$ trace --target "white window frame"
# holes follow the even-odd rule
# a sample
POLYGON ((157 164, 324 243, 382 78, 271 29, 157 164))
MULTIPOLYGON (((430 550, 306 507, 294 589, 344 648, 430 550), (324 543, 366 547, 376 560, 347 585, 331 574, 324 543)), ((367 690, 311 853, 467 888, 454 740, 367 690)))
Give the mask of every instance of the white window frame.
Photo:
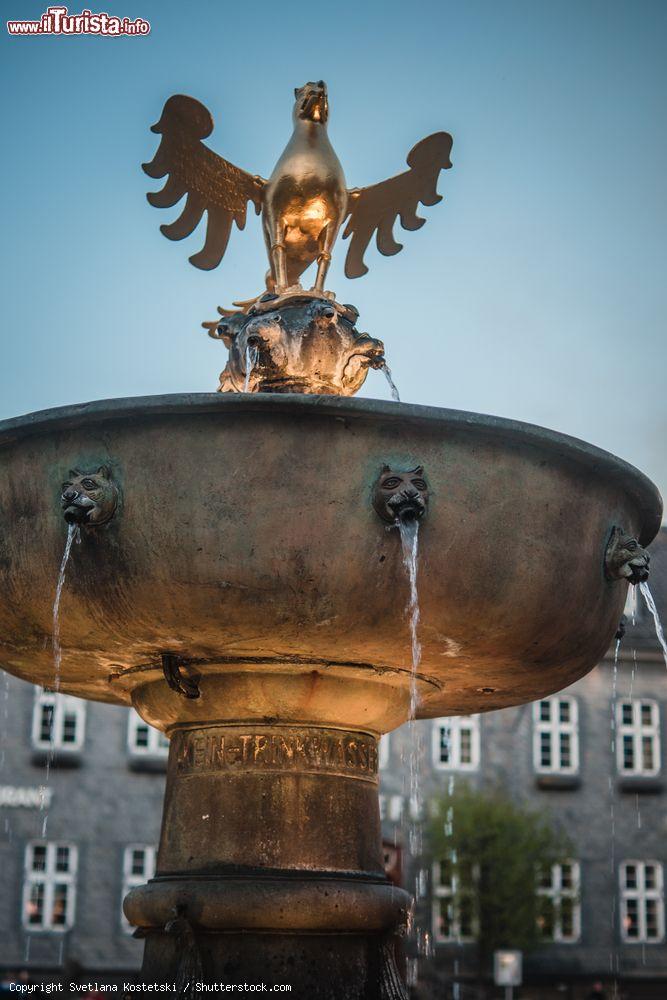
POLYGON ((533 763, 534 771, 539 774, 552 774, 575 775, 579 773, 579 751, 578 700, 571 696, 556 695, 533 703, 533 763), (563 763, 562 737, 569 738, 570 760, 569 766, 563 763), (550 764, 545 764, 542 759, 542 751, 545 740, 549 748, 550 764), (561 705, 567 705, 569 713, 569 721, 561 721, 561 705), (549 719, 543 718, 543 706, 548 706, 549 719))
POLYGON ((162 732, 151 726, 142 719, 134 709, 130 709, 128 718, 127 739, 128 752, 133 756, 167 757, 169 750, 169 740, 162 732), (139 731, 145 729, 147 734, 147 744, 143 746, 137 743, 137 735, 139 731))
POLYGON ((550 899, 554 907, 553 924, 553 934, 544 939, 558 943, 571 944, 579 942, 581 935, 581 906, 580 899, 581 871, 579 862, 569 859, 567 861, 550 866, 550 883, 548 887, 538 883, 538 895, 550 899), (572 919, 573 929, 572 934, 564 934, 562 927, 562 905, 564 900, 570 901, 572 906, 572 919), (563 870, 566 864, 571 870, 571 882, 570 886, 564 885, 563 870))
POLYGON ((33 748, 40 750, 54 750, 65 752, 77 752, 81 750, 85 737, 86 702, 79 698, 37 688, 35 694, 32 718, 31 737, 33 748), (43 739, 41 734, 44 711, 50 708, 52 713, 49 739, 43 739), (75 720, 75 741, 64 741, 65 724, 69 716, 75 720))
POLYGON ((388 733, 381 736, 378 742, 378 770, 383 770, 388 766, 390 755, 390 734, 388 733))
POLYGON ((22 926, 28 933, 65 933, 73 927, 75 919, 76 895, 76 881, 78 865, 78 850, 74 844, 64 841, 39 841, 30 841, 26 846, 24 860, 24 880, 22 898, 22 926), (31 899, 33 887, 42 885, 43 899, 42 905, 43 919, 40 924, 30 923, 28 919, 28 909, 31 899), (65 920, 62 924, 54 923, 53 916, 57 885, 66 886, 66 897, 65 920), (57 871, 58 850, 68 849, 68 871, 57 871), (45 848, 45 864, 43 870, 35 870, 34 859, 35 848, 45 848))
POLYGON ((665 936, 664 875, 662 863, 654 860, 640 861, 631 859, 622 862, 619 867, 620 917, 620 931, 623 942, 630 944, 658 944, 663 943, 665 936), (648 938, 647 933, 647 905, 649 901, 656 903, 657 936, 648 938), (631 900, 637 904, 638 936, 633 937, 628 934, 628 904, 631 900), (628 868, 632 866, 636 868, 636 887, 628 889, 627 882, 628 868), (648 868, 653 868, 655 873, 655 885, 651 888, 646 888, 646 876, 648 868))
POLYGON ((660 773, 661 767, 660 715, 658 702, 651 699, 624 698, 618 701, 616 711, 617 745, 616 749, 618 773, 623 776, 654 777, 660 773), (651 742, 654 765, 651 769, 643 766, 643 740, 648 738, 651 742), (629 768, 625 767, 625 748, 629 740, 632 747, 633 765, 629 768), (651 721, 648 725, 642 721, 642 708, 647 706, 651 709, 651 721), (624 709, 626 705, 631 705, 632 723, 623 722, 624 709))
POLYGON ((472 772, 478 770, 480 765, 480 722, 479 715, 443 717, 433 720, 432 735, 432 756, 434 768, 438 770, 456 770, 472 772), (464 731, 470 735, 470 761, 461 761, 462 735, 464 731), (442 761, 442 731, 446 732, 449 743, 449 760, 442 761))
POLYGON ((130 934, 134 931, 134 927, 128 921, 123 910, 123 901, 128 893, 135 887, 142 886, 155 875, 157 852, 157 848, 151 844, 141 844, 135 843, 126 846, 123 853, 123 877, 120 915, 122 928, 125 933, 130 934), (142 873, 137 873, 133 871, 134 854, 140 850, 144 856, 142 873))
POLYGON ((462 935, 461 930, 459 890, 459 877, 456 871, 456 866, 452 864, 452 873, 451 882, 447 885, 443 885, 441 879, 441 863, 436 861, 432 868, 432 931, 434 941, 441 944, 458 944, 471 943, 476 940, 478 929, 474 914, 472 920, 471 934, 462 935), (442 904, 448 902, 451 908, 449 921, 453 932, 448 935, 442 932, 441 922, 442 904))

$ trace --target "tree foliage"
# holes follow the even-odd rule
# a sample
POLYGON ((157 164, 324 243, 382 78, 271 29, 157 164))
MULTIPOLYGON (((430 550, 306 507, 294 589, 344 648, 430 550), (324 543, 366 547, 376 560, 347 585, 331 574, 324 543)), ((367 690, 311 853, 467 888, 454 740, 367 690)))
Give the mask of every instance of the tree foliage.
POLYGON ((545 913, 550 903, 538 891, 543 875, 555 864, 564 862, 572 855, 570 842, 554 823, 550 816, 518 805, 500 791, 478 791, 464 785, 454 793, 435 799, 428 831, 428 843, 433 859, 442 865, 443 883, 452 886, 452 911, 471 924, 483 958, 488 959, 497 948, 512 948, 528 952, 544 942, 545 920, 552 921, 555 913, 545 913))

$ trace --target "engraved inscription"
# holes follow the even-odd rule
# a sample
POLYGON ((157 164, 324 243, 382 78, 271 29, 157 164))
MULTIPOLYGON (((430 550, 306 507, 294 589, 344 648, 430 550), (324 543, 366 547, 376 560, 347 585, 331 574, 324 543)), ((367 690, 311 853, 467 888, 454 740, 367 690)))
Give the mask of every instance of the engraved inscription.
POLYGON ((229 726, 212 729, 182 732, 177 735, 176 771, 178 775, 217 771, 299 771, 336 774, 376 781, 378 772, 377 741, 367 734, 318 729, 271 729, 252 731, 229 726))

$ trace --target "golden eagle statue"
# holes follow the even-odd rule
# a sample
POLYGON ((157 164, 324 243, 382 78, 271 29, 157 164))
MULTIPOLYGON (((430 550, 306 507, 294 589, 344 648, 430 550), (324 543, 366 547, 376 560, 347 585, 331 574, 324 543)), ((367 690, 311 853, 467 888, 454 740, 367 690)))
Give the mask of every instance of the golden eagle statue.
POLYGON ((403 247, 394 239, 393 228, 398 217, 405 230, 417 230, 426 221, 417 215, 418 204, 433 205, 441 200, 436 188, 440 170, 450 168, 451 135, 440 131, 417 143, 407 155, 408 171, 367 188, 347 189, 343 169, 327 135, 328 103, 326 84, 320 80, 295 90, 293 134, 268 180, 245 172, 212 151, 203 142, 213 131, 213 118, 202 104, 189 96, 175 95, 166 100, 160 119, 151 129, 162 137, 154 159, 142 168, 151 178, 169 177, 161 191, 147 195, 150 204, 162 208, 172 207, 186 195, 185 205, 177 220, 160 228, 164 235, 174 241, 190 235, 207 212, 206 238, 203 248, 189 259, 194 266, 213 270, 224 257, 233 223, 241 230, 245 227, 247 206, 250 201, 261 215, 270 268, 266 280, 268 291, 281 295, 298 284, 300 276, 313 261, 317 261, 317 273, 313 291, 322 293, 334 245, 341 226, 346 222, 343 239, 351 237, 345 265, 346 277, 355 278, 368 272, 363 256, 375 232, 378 250, 385 255, 397 254, 403 247))

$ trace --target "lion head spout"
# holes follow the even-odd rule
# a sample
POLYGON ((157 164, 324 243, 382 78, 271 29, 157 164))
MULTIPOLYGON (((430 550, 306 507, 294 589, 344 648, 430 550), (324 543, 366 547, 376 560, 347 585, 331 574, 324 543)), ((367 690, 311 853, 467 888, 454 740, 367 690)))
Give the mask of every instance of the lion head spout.
POLYGON ((605 574, 610 579, 625 579, 631 584, 635 585, 648 580, 650 555, 639 543, 637 539, 628 535, 621 527, 614 527, 605 555, 605 574))
POLYGON ((387 523, 396 524, 400 521, 413 521, 422 517, 426 511, 428 503, 428 486, 424 477, 424 467, 420 466, 408 471, 397 471, 385 465, 375 486, 373 497, 373 506, 380 517, 387 523))
POLYGON ((76 469, 70 470, 69 477, 62 485, 61 502, 66 523, 87 526, 100 526, 109 522, 114 516, 118 502, 118 489, 107 466, 102 465, 94 472, 83 472, 76 469))

